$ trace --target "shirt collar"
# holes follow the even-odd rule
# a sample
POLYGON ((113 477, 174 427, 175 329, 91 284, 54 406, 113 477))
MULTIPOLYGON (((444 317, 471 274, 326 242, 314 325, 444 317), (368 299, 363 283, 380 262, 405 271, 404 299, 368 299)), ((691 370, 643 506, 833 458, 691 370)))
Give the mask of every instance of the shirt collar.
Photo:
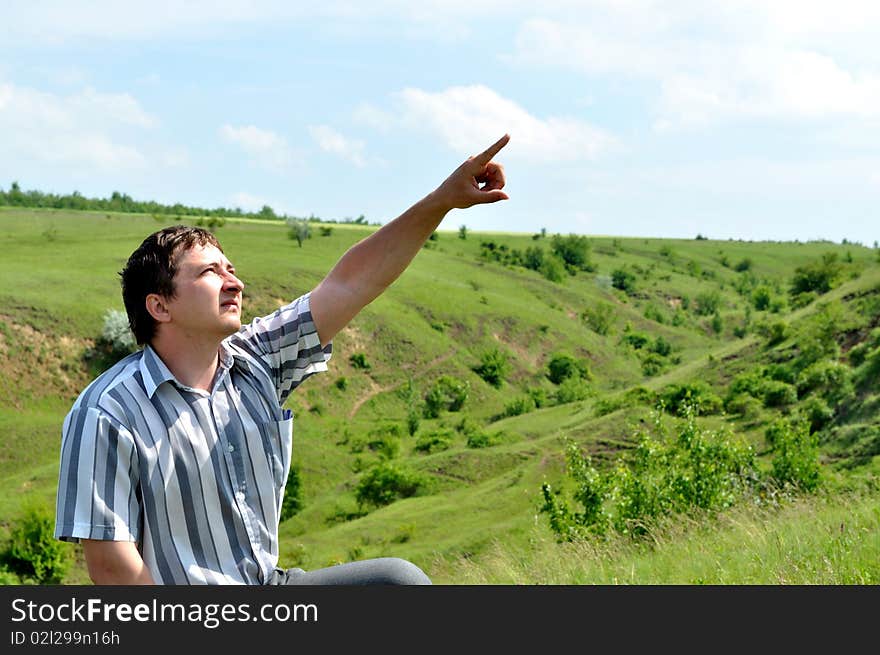
POLYGON ((139 363, 140 371, 143 379, 144 387, 148 397, 152 398, 157 388, 163 383, 167 381, 172 381, 175 379, 173 375, 158 355, 150 345, 145 345, 143 349, 143 354, 139 363))
MULTIPOLYGON (((143 354, 139 363, 140 371, 142 375, 145 390, 149 398, 153 396, 157 388, 165 382, 170 381, 177 382, 175 377, 150 345, 144 345, 143 354)), ((224 341, 220 344, 219 357, 219 366, 227 371, 233 366, 234 360, 233 354, 224 341)), ((215 380, 219 379, 219 375, 215 380)))

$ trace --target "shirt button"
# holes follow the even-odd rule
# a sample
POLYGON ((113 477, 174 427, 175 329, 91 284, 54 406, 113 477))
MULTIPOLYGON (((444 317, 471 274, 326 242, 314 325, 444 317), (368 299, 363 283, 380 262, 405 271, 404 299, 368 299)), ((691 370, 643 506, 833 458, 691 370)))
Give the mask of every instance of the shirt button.
POLYGON ((234 452, 235 448, 232 444, 229 444, 227 448, 228 448, 229 453, 234 452))

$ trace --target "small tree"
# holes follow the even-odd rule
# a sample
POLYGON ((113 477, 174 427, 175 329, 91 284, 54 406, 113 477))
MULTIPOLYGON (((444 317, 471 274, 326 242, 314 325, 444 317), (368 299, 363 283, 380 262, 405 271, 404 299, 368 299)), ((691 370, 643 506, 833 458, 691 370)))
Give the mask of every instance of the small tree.
POLYGON ((465 240, 467 239, 467 234, 468 230, 466 226, 467 225, 461 225, 459 228, 458 235, 460 239, 465 240))
POLYGON ((311 237, 311 229, 308 221, 299 219, 288 219, 287 223, 289 227, 288 237, 297 241, 299 247, 302 247, 302 242, 311 237))

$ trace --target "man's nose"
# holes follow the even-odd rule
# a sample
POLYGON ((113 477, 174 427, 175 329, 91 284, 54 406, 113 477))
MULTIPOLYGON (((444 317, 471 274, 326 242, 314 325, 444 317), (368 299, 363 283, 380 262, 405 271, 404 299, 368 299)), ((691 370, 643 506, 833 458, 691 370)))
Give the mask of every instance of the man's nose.
POLYGON ((244 282, 235 275, 231 273, 227 273, 226 282, 226 289, 235 289, 238 291, 242 291, 244 288, 244 282))

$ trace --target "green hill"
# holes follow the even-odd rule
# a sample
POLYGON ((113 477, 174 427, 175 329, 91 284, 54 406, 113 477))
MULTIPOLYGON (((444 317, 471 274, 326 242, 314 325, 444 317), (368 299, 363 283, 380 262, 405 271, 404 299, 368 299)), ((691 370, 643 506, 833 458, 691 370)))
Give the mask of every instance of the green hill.
MULTIPOLYGON (((820 445, 824 507, 853 503, 846 491, 875 481, 880 440, 880 264, 876 248, 826 242, 790 243, 486 233, 439 230, 400 279, 336 337, 329 373, 311 378, 288 401, 296 416, 293 477, 300 483, 301 509, 281 524, 281 565, 309 567, 385 554, 410 558, 441 583, 557 580, 557 573, 528 575, 511 563, 563 556, 539 508, 542 482, 566 486, 564 443, 571 439, 603 467, 632 449, 638 432, 651 427, 658 400, 672 398, 681 387, 706 384, 706 411, 696 418, 705 429, 728 430, 752 444, 762 465, 770 466, 767 428, 780 418, 807 417, 820 445), (394 475, 418 484, 402 485, 398 498, 387 504, 370 503, 379 491, 393 489, 394 475)), ((107 363, 99 337, 107 310, 123 310, 117 272, 145 235, 178 219, 133 214, 0 208, 0 514, 6 535, 28 504, 54 505, 61 421, 84 384, 107 363)), ((282 222, 227 219, 216 233, 245 283, 245 319, 268 312, 312 288, 348 248, 376 227, 361 225, 314 225, 300 248, 282 222)), ((675 574, 675 581, 735 580, 696 569, 675 574)), ((587 562, 569 581, 587 582, 608 580, 587 562)), ((79 560, 64 581, 88 581, 79 560)), ((877 508, 871 484, 858 502, 877 508)), ((583 552, 562 566, 578 568, 583 552)), ((847 580, 866 581, 847 571, 847 580)), ((762 513, 761 526, 774 524, 762 513)))

